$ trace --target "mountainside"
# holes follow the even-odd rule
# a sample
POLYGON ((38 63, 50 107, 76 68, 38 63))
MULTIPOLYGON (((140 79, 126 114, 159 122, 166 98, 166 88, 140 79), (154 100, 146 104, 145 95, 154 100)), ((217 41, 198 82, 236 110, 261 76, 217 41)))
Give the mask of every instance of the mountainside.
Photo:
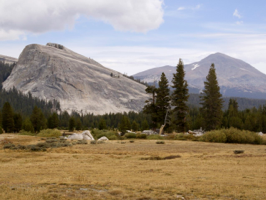
POLYGON ((17 62, 19 60, 16 58, 10 57, 8 56, 0 55, 0 62, 2 62, 6 64, 12 64, 17 62))
POLYGON ((113 70, 104 67, 92 59, 80 55, 58 44, 48 43, 46 46, 34 44, 26 46, 20 56, 18 61, 11 74, 3 84, 3 89, 8 90, 14 87, 24 93, 31 92, 33 96, 43 99, 51 100, 55 99, 59 101, 62 109, 70 112, 73 110, 85 113, 103 114, 111 112, 116 113, 118 112, 139 111, 143 108, 144 102, 147 98, 145 91, 145 86, 125 77, 113 70))
MULTIPOLYGON (((217 75, 219 84, 221 89, 221 93, 225 96, 230 96, 252 98, 266 98, 266 75, 262 73, 250 65, 238 59, 236 59, 220 53, 216 53, 209 56, 200 61, 184 66, 186 73, 185 79, 187 80, 190 88, 193 92, 198 91, 198 92, 204 88, 204 82, 208 73, 210 67, 213 62, 215 65, 217 75)), ((162 72, 165 73, 170 83, 171 83, 172 77, 175 72, 176 67, 166 66, 162 67, 155 68, 133 75, 135 79, 140 79, 140 80, 148 83, 152 83, 159 80, 162 72)))

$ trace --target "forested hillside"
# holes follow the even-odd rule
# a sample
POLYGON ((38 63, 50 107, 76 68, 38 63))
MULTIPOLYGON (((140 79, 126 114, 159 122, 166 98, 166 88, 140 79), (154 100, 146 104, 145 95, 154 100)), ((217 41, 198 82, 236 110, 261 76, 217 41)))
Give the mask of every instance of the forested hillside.
POLYGON ((10 74, 12 70, 15 65, 16 64, 8 65, 10 64, 6 64, 2 62, 0 62, 0 82, 1 84, 0 85, 2 89, 2 83, 7 79, 10 74))

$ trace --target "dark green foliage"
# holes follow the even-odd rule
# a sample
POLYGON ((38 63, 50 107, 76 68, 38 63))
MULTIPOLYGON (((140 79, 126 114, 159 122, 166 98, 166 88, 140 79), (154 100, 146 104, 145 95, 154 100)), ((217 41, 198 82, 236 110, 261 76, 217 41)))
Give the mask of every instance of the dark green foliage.
POLYGON ((58 114, 55 112, 48 118, 48 123, 47 124, 48 128, 52 129, 57 128, 58 128, 59 122, 58 114))
POLYGON ((69 131, 74 131, 75 125, 75 121, 74 117, 71 117, 69 120, 69 129, 68 127, 69 131))
POLYGON ((221 93, 220 92, 220 88, 217 80, 215 68, 214 64, 212 64, 210 68, 208 76, 207 75, 206 80, 204 83, 205 87, 203 91, 203 93, 201 97, 202 113, 206 131, 207 130, 212 130, 220 128, 222 121, 223 114, 222 109, 223 102, 221 93))
POLYGON ((30 118, 26 118, 22 124, 22 129, 25 131, 33 133, 34 132, 34 128, 31 122, 30 118))
POLYGON ((234 143, 253 144, 263 144, 264 141, 263 141, 262 137, 257 134, 258 133, 242 130, 244 131, 239 130, 235 128, 231 128, 229 129, 214 130, 206 133, 201 137, 202 142, 203 141, 208 142, 213 142, 230 143, 234 143))
POLYGON ((151 115, 152 123, 152 127, 155 128, 157 127, 158 117, 156 102, 157 90, 158 89, 154 86, 147 86, 147 87, 145 91, 152 97, 145 101, 146 105, 144 106, 143 111, 144 113, 149 114, 151 115))
POLYGON ((11 105, 7 102, 6 102, 3 107, 2 112, 2 127, 5 131, 6 133, 10 133, 14 131, 14 124, 13 111, 11 105))
POLYGON ((126 133, 126 130, 130 130, 131 127, 130 122, 127 116, 123 116, 121 121, 120 122, 119 130, 122 132, 122 135, 126 133))
POLYGON ((126 132, 125 137, 129 139, 132 138, 136 138, 136 134, 134 133, 127 133, 126 132))
POLYGON ((131 127, 133 131, 138 131, 139 129, 139 124, 134 120, 132 123, 132 127, 131 127))
POLYGON ((100 130, 107 129, 106 123, 105 119, 102 118, 99 122, 98 129, 100 130))
POLYGON ((10 64, 6 64, 0 61, 0 85, 7 79, 10 74, 11 74, 12 70, 13 69, 15 64, 11 64, 10 66, 10 64))
POLYGON ((82 130, 82 124, 80 118, 77 118, 76 121, 76 130, 82 130))
POLYGON ((14 132, 18 132, 17 133, 22 129, 22 118, 21 114, 17 113, 15 113, 13 117, 14 121, 14 132))
POLYGON ((186 131, 188 127, 187 116, 189 109, 187 105, 188 97, 189 99, 188 89, 188 85, 186 80, 184 80, 185 75, 184 66, 182 60, 180 59, 176 69, 176 73, 174 74, 173 75, 172 86, 174 90, 172 94, 172 106, 174 106, 174 108, 172 112, 171 121, 171 126, 172 126, 179 132, 184 132, 186 131))
POLYGON ((145 134, 136 134, 136 138, 141 139, 146 139, 147 137, 147 135, 145 134))
POLYGON ((0 128, 0 134, 4 133, 3 132, 1 125, 0 128))
POLYGON ((41 109, 36 106, 35 106, 32 112, 30 119, 34 129, 35 134, 36 133, 40 132, 41 129, 45 129, 46 127, 46 119, 43 114, 41 110, 41 109))
POLYGON ((169 87, 168 80, 165 75, 166 74, 162 73, 161 78, 159 82, 159 86, 157 90, 156 106, 157 112, 157 120, 160 125, 163 125, 165 121, 165 117, 168 109, 169 109, 170 105, 170 91, 169 87))
POLYGON ((148 130, 149 129, 149 125, 147 121, 148 120, 144 120, 143 122, 142 120, 141 127, 142 132, 144 130, 148 130))

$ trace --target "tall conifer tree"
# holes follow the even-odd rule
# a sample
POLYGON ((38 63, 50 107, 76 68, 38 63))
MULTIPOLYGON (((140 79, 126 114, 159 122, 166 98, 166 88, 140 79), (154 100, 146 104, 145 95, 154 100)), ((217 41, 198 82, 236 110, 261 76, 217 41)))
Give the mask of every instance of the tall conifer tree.
POLYGON ((184 79, 185 75, 184 66, 182 60, 180 59, 176 69, 176 73, 174 74, 173 75, 172 86, 174 90, 172 96, 172 106, 174 106, 174 107, 171 119, 171 123, 177 131, 181 132, 185 132, 188 126, 187 120, 186 119, 189 109, 186 103, 187 103, 189 97, 188 90, 188 85, 186 80, 184 79))
POLYGON ((146 91, 145 89, 146 93, 147 93, 151 95, 151 96, 152 97, 145 101, 146 104, 143 109, 143 112, 151 115, 152 123, 152 127, 155 128, 157 127, 158 117, 157 109, 156 104, 157 92, 157 88, 154 86, 147 86, 146 91))
POLYGON ((164 73, 162 73, 161 78, 159 82, 159 86, 157 90, 157 94, 156 105, 157 111, 158 121, 160 124, 160 125, 164 124, 165 117, 168 109, 169 109, 170 103, 170 95, 169 97, 170 91, 168 81, 164 73))
POLYGON ((222 122, 223 113, 222 109, 223 105, 223 101, 222 96, 220 92, 220 88, 218 84, 216 73, 215 66, 213 63, 210 68, 209 72, 204 83, 205 87, 201 96, 201 101, 203 118, 206 130, 213 130, 219 128, 222 122))
POLYGON ((11 105, 7 102, 6 102, 3 107, 2 112, 2 127, 5 131, 7 133, 13 132, 14 128, 14 126, 13 111, 11 105))

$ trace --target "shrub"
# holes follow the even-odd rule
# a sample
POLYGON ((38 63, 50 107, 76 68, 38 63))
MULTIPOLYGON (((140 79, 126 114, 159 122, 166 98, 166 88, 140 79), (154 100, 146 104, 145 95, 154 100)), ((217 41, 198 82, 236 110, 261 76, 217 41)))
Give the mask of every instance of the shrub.
POLYGON ((130 140, 130 143, 134 143, 135 141, 134 140, 130 140))
POLYGON ((5 144, 3 148, 6 149, 12 149, 16 146, 14 144, 8 143, 10 144, 5 144))
POLYGON ((174 136, 176 137, 173 139, 178 140, 189 140, 196 141, 199 139, 193 135, 180 133, 174 136))
POLYGON ((147 136, 147 139, 152 140, 161 140, 166 139, 162 136, 158 135, 151 135, 147 136))
POLYGON ((0 127, 0 134, 4 133, 3 132, 3 130, 1 126, 0 127))
POLYGON ((36 136, 43 137, 55 137, 57 138, 61 136, 62 135, 60 131, 57 129, 44 129, 46 130, 41 130, 39 134, 36 136))
POLYGON ((92 144, 97 144, 97 141, 95 140, 93 140, 89 143, 92 144))
POLYGON ((147 137, 147 135, 145 134, 136 134, 136 138, 141 139, 146 139, 147 137))
POLYGON ((91 132, 93 136, 96 140, 104 136, 105 136, 110 140, 116 140, 120 137, 119 136, 116 131, 104 130, 93 129, 91 132))
POLYGON ((157 141, 156 144, 165 144, 165 142, 163 141, 157 141))
POLYGON ((136 138, 136 134, 134 133, 127 133, 123 136, 129 139, 132 138, 136 138))
POLYGON ((215 142, 234 143, 253 144, 262 144, 264 143, 263 138, 256 133, 254 132, 243 130, 239 130, 235 128, 231 127, 230 129, 224 129, 211 131, 204 134, 201 138, 202 141, 209 142, 215 142))

